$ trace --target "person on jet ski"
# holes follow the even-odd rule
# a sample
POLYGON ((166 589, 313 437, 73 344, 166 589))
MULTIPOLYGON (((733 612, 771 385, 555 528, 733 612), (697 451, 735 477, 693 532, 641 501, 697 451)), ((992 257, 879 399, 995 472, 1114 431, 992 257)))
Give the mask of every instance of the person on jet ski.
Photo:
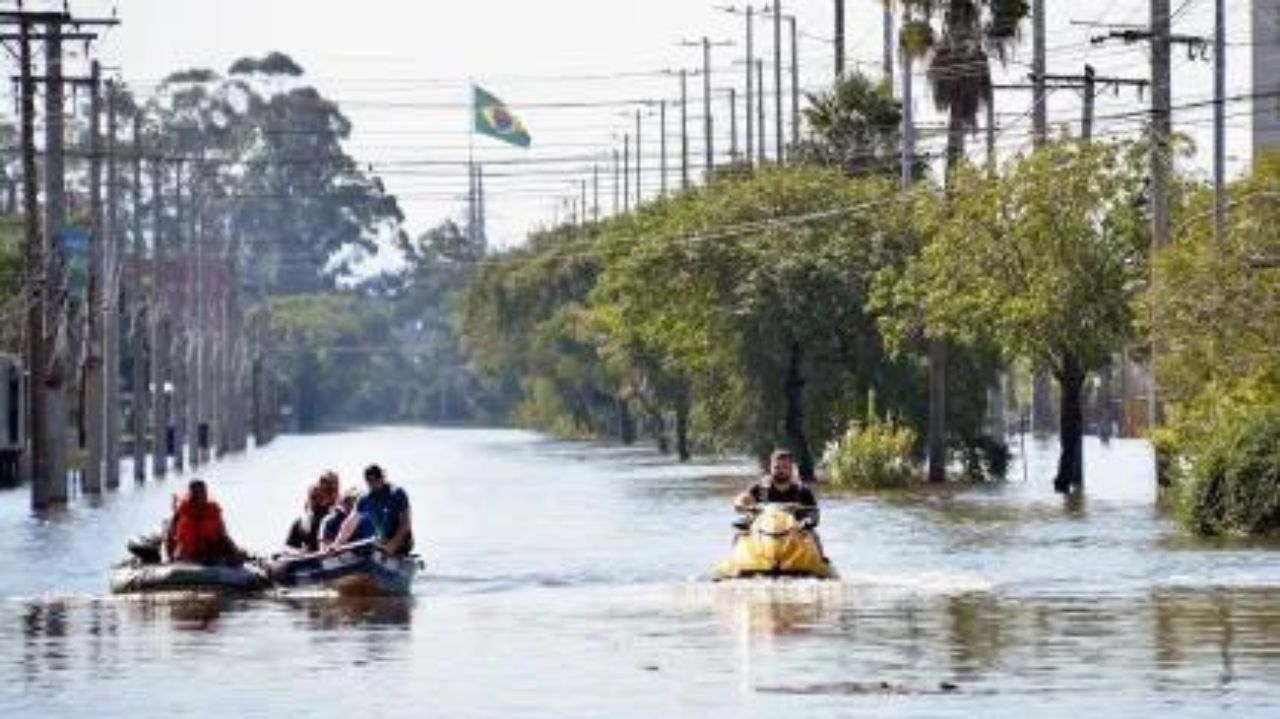
MULTIPOLYGON (((796 517, 811 529, 816 528, 819 522, 819 511, 816 498, 813 492, 794 477, 793 454, 787 449, 776 449, 770 457, 769 473, 736 497, 734 501, 734 509, 741 513, 748 513, 759 504, 770 503, 792 504, 797 506, 796 517)), ((740 524, 739 529, 748 528, 740 524)))

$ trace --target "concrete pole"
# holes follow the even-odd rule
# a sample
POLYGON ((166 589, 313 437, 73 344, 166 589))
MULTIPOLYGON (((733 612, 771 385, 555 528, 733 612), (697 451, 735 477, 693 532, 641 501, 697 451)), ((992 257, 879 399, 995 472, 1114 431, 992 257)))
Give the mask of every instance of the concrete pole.
POLYGON ((800 76, 799 65, 800 61, 799 50, 797 20, 795 16, 788 17, 791 43, 791 106, 792 114, 791 141, 793 148, 799 146, 801 121, 800 108, 800 76))
POLYGON ((758 160, 761 165, 768 160, 768 155, 766 144, 766 117, 764 83, 764 63, 762 59, 756 59, 756 70, 757 90, 756 94, 757 128, 758 135, 757 150, 758 160))
POLYGON ((680 75, 681 119, 681 165, 682 189, 686 191, 690 188, 689 147, 688 106, 687 70, 681 69, 680 75))
POLYGON ((1047 64, 1046 51, 1046 33, 1045 0, 1032 0, 1032 21, 1033 43, 1032 73, 1033 93, 1033 143, 1037 148, 1046 141, 1048 123, 1046 81, 1047 64))
POLYGON ((711 45, 709 37, 704 36, 702 40, 703 52, 703 69, 704 101, 703 105, 704 117, 704 181, 710 182, 714 166, 714 126, 711 99, 711 45))
MULTIPOLYGON (((912 60, 906 47, 900 47, 902 65, 901 80, 902 128, 902 149, 900 167, 901 184, 904 190, 909 190, 914 183, 915 151, 915 135, 913 97, 913 75, 912 60)), ((901 27, 906 27, 911 21, 910 5, 903 3, 901 27)))
POLYGON ((730 153, 731 163, 737 164, 739 158, 738 132, 737 111, 737 95, 736 88, 729 87, 728 90, 729 110, 730 128, 730 153))
POLYGON ((896 36, 894 24, 892 4, 889 0, 882 0, 883 65, 886 86, 890 88, 894 87, 894 68, 895 42, 896 36))
POLYGON ((668 193, 668 153, 667 130, 667 102, 662 99, 659 103, 660 139, 660 189, 662 197, 666 197, 668 193))
POLYGON ((1225 0, 1215 0, 1214 57, 1214 160, 1213 164, 1214 180, 1214 237, 1216 242, 1224 241, 1226 234, 1227 208, 1227 195, 1225 173, 1225 103, 1226 81, 1226 19, 1225 0))
POLYGON ((755 83, 754 77, 755 71, 754 44, 754 8, 748 4, 746 11, 746 77, 745 98, 746 122, 745 126, 746 138, 746 162, 750 166, 754 165, 755 159, 754 121, 755 83))
POLYGON ((774 62, 775 118, 775 152, 778 163, 783 164, 787 158, 784 144, 783 78, 783 67, 782 52, 783 48, 782 31, 782 5, 781 0, 774 0, 773 7, 774 62))

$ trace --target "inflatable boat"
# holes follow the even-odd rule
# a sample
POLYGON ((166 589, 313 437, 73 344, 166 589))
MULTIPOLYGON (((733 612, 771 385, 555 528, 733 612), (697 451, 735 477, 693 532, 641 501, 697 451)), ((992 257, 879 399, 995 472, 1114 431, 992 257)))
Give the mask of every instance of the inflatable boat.
POLYGON ((111 591, 116 594, 188 593, 216 593, 249 594, 265 591, 271 587, 271 582, 264 570, 250 563, 240 567, 212 566, 178 562, 174 563, 148 564, 135 560, 117 566, 112 573, 110 583, 111 591))
POLYGON ((414 577, 422 565, 421 559, 415 555, 396 557, 387 554, 378 548, 373 539, 348 545, 337 551, 300 555, 285 555, 277 557, 268 564, 269 578, 281 586, 299 588, 314 587, 331 589, 344 596, 404 596, 410 593, 414 577))

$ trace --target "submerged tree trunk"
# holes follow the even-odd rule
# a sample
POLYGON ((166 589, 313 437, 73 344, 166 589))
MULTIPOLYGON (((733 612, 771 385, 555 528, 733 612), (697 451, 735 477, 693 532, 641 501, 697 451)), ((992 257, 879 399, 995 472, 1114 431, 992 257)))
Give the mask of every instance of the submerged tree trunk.
POLYGON ((793 342, 791 346, 785 390, 786 400, 786 416, 785 420, 787 436, 791 451, 795 454, 797 468, 802 481, 806 483, 814 482, 815 477, 814 462, 804 429, 804 392, 805 382, 801 368, 802 356, 802 349, 799 342, 793 342))
POLYGON ((634 418, 628 403, 625 399, 617 398, 618 418, 618 429, 619 439, 622 444, 626 446, 630 446, 634 444, 636 439, 635 424, 634 418))
POLYGON ((1061 386, 1060 442, 1061 450, 1058 473, 1054 483, 1055 491, 1069 495, 1080 494, 1083 490, 1083 441, 1084 427, 1083 394, 1085 372, 1078 357, 1069 353, 1063 359, 1061 373, 1058 378, 1061 386))
POLYGON ((691 403, 687 392, 682 392, 675 402, 675 434, 677 455, 680 462, 688 462, 691 458, 689 439, 689 416, 691 403))

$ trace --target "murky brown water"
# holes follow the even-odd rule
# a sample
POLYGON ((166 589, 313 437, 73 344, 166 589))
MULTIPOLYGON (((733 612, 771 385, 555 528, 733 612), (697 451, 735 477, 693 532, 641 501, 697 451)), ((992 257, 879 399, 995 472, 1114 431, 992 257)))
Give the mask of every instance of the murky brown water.
POLYGON ((1184 539, 1154 507, 1148 457, 1141 444, 1090 445, 1089 501, 1069 508, 1051 494, 1052 446, 1033 447, 1029 483, 911 498, 825 497, 824 536, 829 553, 845 573, 844 581, 711 585, 697 578, 729 545, 727 504, 739 482, 712 478, 744 470, 735 462, 677 467, 647 452, 551 442, 519 432, 380 429, 319 437, 287 438, 265 451, 216 465, 207 475, 240 541, 265 552, 280 542, 309 478, 330 465, 351 478, 365 461, 377 459, 412 493, 419 539, 430 565, 412 600, 351 603, 318 596, 249 600, 164 602, 114 599, 106 594, 107 571, 125 537, 154 525, 178 481, 127 488, 95 505, 78 503, 63 517, 39 521, 28 516, 26 492, 0 494, 0 529, 10 541, 0 557, 0 715, 26 717, 147 716, 614 717, 776 715, 910 717, 1221 716, 1280 716, 1280 553, 1263 545, 1208 545, 1184 539))

